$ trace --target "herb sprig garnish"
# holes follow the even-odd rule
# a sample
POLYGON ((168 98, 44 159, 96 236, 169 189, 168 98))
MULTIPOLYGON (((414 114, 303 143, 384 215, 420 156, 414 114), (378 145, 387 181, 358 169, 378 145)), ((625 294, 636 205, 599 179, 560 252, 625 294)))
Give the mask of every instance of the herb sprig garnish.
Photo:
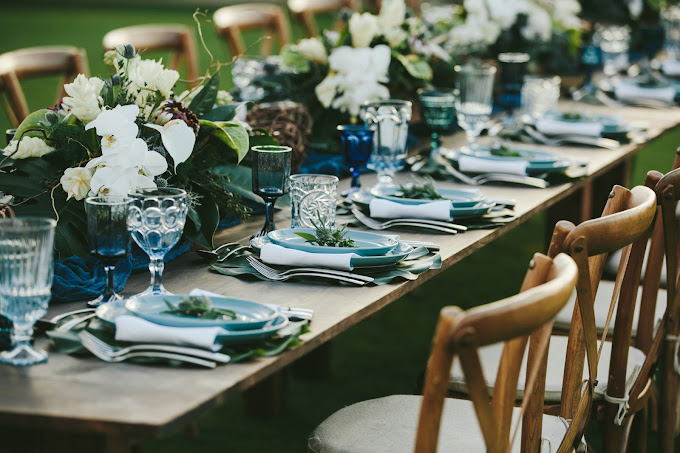
POLYGON ((490 148, 490 153, 495 156, 510 157, 521 157, 522 154, 504 145, 499 144, 490 148))
POLYGON ((210 298, 205 296, 188 296, 180 300, 176 306, 166 299, 163 300, 170 309, 162 312, 163 313, 189 317, 193 317, 210 320, 232 320, 237 318, 236 313, 230 310, 214 307, 212 307, 210 298))
POLYGON ((564 120, 568 120, 573 121, 581 120, 585 118, 582 114, 574 112, 566 112, 561 114, 561 118, 564 120))
POLYGON ((422 184, 410 184, 406 186, 400 185, 399 189, 401 193, 394 194, 395 197, 410 199, 421 199, 434 200, 443 199, 444 197, 439 194, 431 182, 429 182, 422 184))
POLYGON ((355 243, 351 238, 347 237, 348 232, 345 227, 339 230, 333 230, 325 226, 319 214, 318 213, 319 222, 318 226, 314 221, 311 221, 316 231, 315 230, 316 235, 308 233, 296 232, 295 234, 301 237, 313 245, 343 248, 355 248, 357 247, 355 243))

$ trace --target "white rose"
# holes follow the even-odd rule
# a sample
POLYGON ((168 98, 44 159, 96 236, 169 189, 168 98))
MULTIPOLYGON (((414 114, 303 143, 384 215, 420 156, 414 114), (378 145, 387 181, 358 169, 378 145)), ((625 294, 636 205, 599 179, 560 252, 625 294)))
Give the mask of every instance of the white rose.
POLYGON ((369 13, 365 13, 361 14, 356 12, 351 17, 349 23, 349 29, 352 40, 353 46, 357 48, 368 47, 376 36, 379 34, 379 25, 376 16, 369 13))
POLYGON ((164 69, 156 75, 156 78, 152 82, 153 87, 157 90, 167 99, 172 93, 172 89, 178 80, 180 76, 178 72, 174 70, 164 69))
POLYGON ((92 177, 92 169, 81 167, 67 168, 60 180, 63 189, 68 195, 67 199, 74 198, 77 200, 82 200, 87 196, 90 189, 90 184, 92 177))
POLYGON ((328 59, 327 51, 322 42, 317 38, 306 38, 308 39, 303 39, 295 46, 295 50, 309 60, 319 63, 325 64, 328 59))
POLYGON ((64 89, 68 95, 62 101, 77 118, 86 123, 95 119, 101 111, 101 106, 102 100, 100 96, 101 91, 104 86, 104 81, 96 77, 88 78, 80 73, 72 83, 64 85, 64 89))
POLYGON ((12 159, 22 159, 34 157, 40 157, 53 151, 54 151, 54 148, 49 146, 42 139, 35 137, 24 136, 19 144, 18 151, 17 151, 17 140, 12 140, 4 150, 4 156, 11 156, 12 159))
POLYGON ((315 93, 320 103, 326 108, 330 107, 331 104, 336 95, 337 89, 337 83, 336 79, 334 75, 329 75, 315 87, 315 93))
POLYGON ((392 28, 401 26, 405 20, 406 12, 406 6, 404 0, 383 0, 381 8, 377 19, 380 26, 381 30, 385 31, 392 28))
POLYGON ((398 27, 394 27, 384 31, 383 35, 385 39, 388 43, 391 48, 397 48, 401 46, 408 37, 408 33, 402 29, 398 27))

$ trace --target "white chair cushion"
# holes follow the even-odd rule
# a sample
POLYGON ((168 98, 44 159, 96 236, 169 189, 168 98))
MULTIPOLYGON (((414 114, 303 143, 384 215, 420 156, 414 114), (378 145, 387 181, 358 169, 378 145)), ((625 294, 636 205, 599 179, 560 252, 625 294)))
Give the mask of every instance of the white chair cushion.
MULTIPOLYGON (((622 250, 618 250, 611 253, 608 257, 603 270, 603 278, 614 280, 617 274, 620 261, 622 254, 622 250)), ((665 258, 664 259, 661 271, 660 287, 666 288, 667 282, 665 258)), ((644 273, 647 267, 650 248, 650 242, 648 242, 642 268, 643 269, 642 276, 644 278, 644 273)), ((680 209, 680 204, 677 205, 680 209)))
MULTIPOLYGON (((603 332, 615 284, 614 282, 602 280, 599 284, 595 299, 594 307, 595 321, 598 334, 603 332)), ((576 297, 575 291, 567 304, 556 317, 555 322, 555 327, 564 330, 568 330, 571 324, 576 297)), ((658 290, 654 326, 662 318, 665 312, 667 304, 667 292, 663 289, 658 290)), ((642 294, 642 287, 640 287, 637 294, 637 300, 633 319, 632 336, 636 336, 640 310, 640 301, 642 294)), ((610 334, 613 333, 618 303, 613 313, 609 329, 610 334)))
MULTIPOLYGON (((308 439, 308 450, 314 453, 386 453, 413 452, 422 397, 413 395, 394 395, 387 397, 364 401, 344 408, 334 413, 317 427, 308 439)), ((485 444, 474 408, 471 401, 447 398, 445 401, 439 438, 438 452, 475 453, 486 451, 485 444)), ((555 416, 543 415, 542 453, 556 452, 566 432, 567 425, 565 420, 555 416)), ((512 448, 512 452, 520 452, 521 442, 521 426, 512 448)), ((519 415, 519 408, 515 408, 513 415, 513 426, 519 415)))
MULTIPOLYGON (((548 359, 545 394, 545 403, 560 403, 568 337, 562 336, 552 336, 550 341, 548 359)), ((503 343, 498 343, 480 349, 480 360, 487 383, 487 387, 491 390, 495 385, 495 379, 503 348, 503 343)), ((607 341, 604 345, 598 367, 597 376, 598 384, 595 389, 594 400, 602 400, 607 387, 611 350, 611 342, 607 341)), ((457 392, 466 392, 467 388, 462 371, 459 360, 455 360, 452 370, 450 382, 450 389, 457 392)), ((645 354, 636 348, 630 347, 628 356, 627 371, 627 378, 632 374, 636 365, 642 365, 645 359, 645 354)), ((526 375, 527 347, 520 372, 518 387, 518 399, 523 398, 526 375)), ((584 368, 584 379, 588 377, 587 362, 584 368)))

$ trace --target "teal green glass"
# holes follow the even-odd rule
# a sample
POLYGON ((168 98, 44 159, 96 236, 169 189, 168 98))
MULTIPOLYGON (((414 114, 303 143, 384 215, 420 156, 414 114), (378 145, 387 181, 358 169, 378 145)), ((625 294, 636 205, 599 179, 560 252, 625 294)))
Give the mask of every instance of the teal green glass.
POLYGON ((271 145, 253 146, 250 153, 252 161, 252 191, 263 199, 265 203, 266 215, 265 223, 259 235, 263 235, 276 229, 274 222, 274 205, 277 199, 287 193, 289 188, 288 181, 291 171, 291 162, 292 148, 286 146, 271 145))
POLYGON ((422 113, 426 123, 431 131, 431 152, 437 153, 441 145, 440 135, 449 132, 456 118, 456 112, 455 107, 456 97, 454 89, 440 88, 435 88, 431 89, 422 89, 417 92, 422 109, 422 113))

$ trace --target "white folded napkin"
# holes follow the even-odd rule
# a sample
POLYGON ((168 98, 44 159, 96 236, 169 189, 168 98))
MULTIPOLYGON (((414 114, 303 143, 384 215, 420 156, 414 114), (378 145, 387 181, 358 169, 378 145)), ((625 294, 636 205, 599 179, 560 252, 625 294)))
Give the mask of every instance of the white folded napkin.
POLYGON ((230 334, 228 331, 220 327, 176 327, 164 326, 150 322, 139 317, 131 315, 122 315, 115 318, 116 331, 115 340, 122 341, 146 343, 159 343, 194 347, 214 351, 219 351, 223 346, 216 341, 218 335, 230 334))
POLYGON ((680 61, 676 60, 665 60, 662 64, 661 68, 663 73, 670 76, 680 76, 680 61))
POLYGON ((601 135, 603 128, 603 124, 595 122, 579 121, 563 121, 558 119, 548 118, 542 118, 536 122, 536 129, 540 132, 547 135, 577 135, 598 137, 601 135))
MULTIPOLYGON (((293 317, 301 319, 312 320, 314 311, 312 309, 291 307, 283 307, 279 305, 275 304, 263 304, 269 307, 288 317, 293 317)), ((216 293, 214 293, 197 288, 190 291, 188 295, 196 296, 219 297, 225 297, 221 295, 216 293)))
POLYGON ((642 87, 629 83, 619 83, 615 88, 615 94, 618 99, 634 101, 637 99, 645 99, 656 100, 671 103, 674 101, 676 95, 676 91, 674 87, 642 87))
POLYGON ((525 160, 521 159, 489 159, 466 155, 461 154, 458 159, 458 163, 460 171, 474 173, 503 173, 521 175, 526 175, 526 170, 529 163, 525 160))
POLYGON ((354 253, 314 253, 297 250, 284 247, 270 243, 263 246, 260 251, 260 257, 264 262, 268 264, 288 266, 313 267, 325 267, 334 269, 351 271, 353 267, 351 263, 351 259, 360 256, 354 253))
POLYGON ((426 203, 418 204, 406 204, 378 198, 374 198, 370 201, 369 208, 371 217, 378 218, 394 219, 403 218, 410 218, 429 219, 447 221, 451 220, 451 212, 452 204, 450 200, 438 200, 426 203))

